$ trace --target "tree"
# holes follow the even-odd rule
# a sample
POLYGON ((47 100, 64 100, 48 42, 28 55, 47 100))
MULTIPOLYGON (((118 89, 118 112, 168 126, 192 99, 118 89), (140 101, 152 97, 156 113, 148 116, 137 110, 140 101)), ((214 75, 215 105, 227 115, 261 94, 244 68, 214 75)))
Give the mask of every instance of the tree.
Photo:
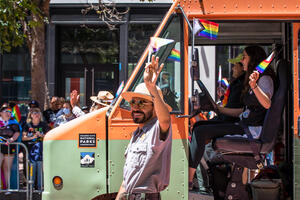
POLYGON ((27 43, 31 58, 31 98, 37 100, 45 108, 48 104, 48 89, 46 80, 45 61, 45 23, 49 14, 49 6, 50 0, 0 0, 0 52, 10 52, 12 47, 22 46, 25 41, 27 43))
MULTIPOLYGON (((49 94, 46 80, 45 59, 45 25, 48 21, 49 13, 49 6, 50 0, 0 0, 0 53, 6 52, 10 52, 12 47, 22 46, 25 41, 27 44, 31 58, 31 99, 38 100, 45 110, 48 106, 49 102, 49 94)), ((105 21, 109 28, 112 29, 115 27, 114 22, 121 20, 121 16, 128 12, 119 13, 114 4, 106 4, 99 0, 98 5, 92 5, 81 13, 86 14, 93 9, 101 20, 105 21)))

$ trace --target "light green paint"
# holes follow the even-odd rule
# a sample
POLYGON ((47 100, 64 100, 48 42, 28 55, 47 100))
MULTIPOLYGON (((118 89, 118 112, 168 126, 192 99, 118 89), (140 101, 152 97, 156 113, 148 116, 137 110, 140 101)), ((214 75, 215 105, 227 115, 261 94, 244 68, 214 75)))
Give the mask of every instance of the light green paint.
MULTIPOLYGON (((167 189, 161 193, 163 200, 176 199, 183 199, 188 200, 188 159, 187 140, 183 140, 173 140, 172 143, 171 173, 170 183, 167 189)), ((109 143, 109 192, 111 193, 118 192, 120 185, 122 181, 124 161, 124 153, 127 146, 129 140, 110 140, 109 143)))
POLYGON ((44 149, 48 149, 48 151, 44 151, 44 191, 42 195, 42 200, 86 200, 91 199, 100 194, 106 193, 106 153, 105 141, 98 141, 97 148, 78 148, 78 140, 58 140, 56 141, 44 141, 44 149), (95 168, 80 168, 80 152, 95 152, 95 168), (57 190, 53 188, 52 180, 54 176, 60 176, 63 180, 63 186, 62 190, 57 190))
MULTIPOLYGON (((106 156, 105 152, 106 150, 105 141, 98 141, 97 148, 78 148, 78 141, 66 140, 59 140, 55 141, 44 141, 44 149, 48 149, 48 151, 44 151, 44 191, 42 195, 42 200, 88 200, 102 194, 106 194, 106 156), (95 168, 80 168, 80 152, 95 152, 95 168), (57 190, 53 188, 52 180, 54 176, 60 176, 63 180, 63 186, 62 190, 57 190)), ((187 188, 188 174, 187 144, 187 140, 173 140, 172 148, 171 171, 170 185, 166 190, 162 192, 162 199, 188 199, 188 192, 187 188)), ((122 180, 124 161, 124 152, 129 140, 111 140, 109 143, 109 169, 108 173, 109 177, 109 193, 118 192, 122 180)))

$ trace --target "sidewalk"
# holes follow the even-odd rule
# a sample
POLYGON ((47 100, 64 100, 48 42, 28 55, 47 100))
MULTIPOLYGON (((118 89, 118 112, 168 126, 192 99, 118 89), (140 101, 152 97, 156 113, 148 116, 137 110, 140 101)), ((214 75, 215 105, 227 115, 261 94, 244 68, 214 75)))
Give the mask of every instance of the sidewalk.
MULTIPOLYGON (((3 200, 26 200, 26 193, 24 192, 16 193, 18 192, 13 192, 9 195, 5 195, 4 193, 0 193, 0 199, 3 200)), ((35 193, 34 192, 32 200, 41 200, 42 198, 41 199, 41 194, 35 193)))

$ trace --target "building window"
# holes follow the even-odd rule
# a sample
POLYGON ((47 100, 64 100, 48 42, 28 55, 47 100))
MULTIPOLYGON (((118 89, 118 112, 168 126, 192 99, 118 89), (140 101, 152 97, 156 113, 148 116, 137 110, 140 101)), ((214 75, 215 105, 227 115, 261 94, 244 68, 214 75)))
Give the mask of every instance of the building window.
POLYGON ((2 102, 16 101, 21 102, 30 100, 31 80, 31 65, 29 52, 27 48, 20 48, 22 47, 13 49, 10 53, 4 53, 2 56, 1 79, 1 97, 2 102))

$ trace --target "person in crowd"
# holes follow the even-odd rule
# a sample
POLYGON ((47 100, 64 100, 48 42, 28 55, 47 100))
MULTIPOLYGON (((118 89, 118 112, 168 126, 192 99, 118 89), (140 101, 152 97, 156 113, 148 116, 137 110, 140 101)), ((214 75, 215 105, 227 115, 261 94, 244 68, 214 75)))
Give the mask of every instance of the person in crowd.
MULTIPOLYGON (((89 112, 92 112, 101 108, 109 106, 112 101, 114 98, 114 96, 108 91, 99 91, 97 96, 91 96, 90 98, 93 102, 89 112)), ((79 117, 87 113, 80 108, 79 103, 79 96, 77 91, 75 90, 73 90, 70 95, 70 100, 72 107, 72 111, 76 117, 79 117)))
POLYGON ((227 135, 243 135, 245 134, 243 126, 248 126, 253 138, 258 138, 260 134, 267 109, 269 109, 271 105, 271 100, 274 90, 274 85, 275 75, 273 70, 270 66, 261 74, 255 70, 255 67, 266 58, 266 54, 263 48, 256 46, 249 46, 244 49, 243 53, 242 64, 246 73, 242 93, 242 98, 244 106, 243 108, 231 108, 216 106, 216 109, 223 114, 235 117, 240 117, 240 122, 238 123, 231 122, 225 123, 209 123, 205 124, 205 122, 197 124, 198 125, 193 127, 192 136, 189 148, 190 152, 189 163, 189 189, 193 189, 192 181, 197 167, 203 155, 205 147, 205 142, 208 140, 227 135))
POLYGON ((2 167, 5 179, 4 188, 9 188, 10 184, 11 169, 16 151, 16 145, 10 143, 16 142, 20 135, 20 129, 19 125, 17 121, 11 118, 12 116, 12 109, 7 105, 9 104, 3 104, 0 110, 0 140, 1 144, 0 147, 0 168, 2 167))
POLYGON ((60 125, 68 122, 69 121, 70 121, 75 118, 75 116, 72 112, 72 108, 70 103, 69 101, 65 101, 63 105, 62 112, 62 113, 56 120, 54 124, 54 127, 58 127, 60 125))
POLYGON ((42 116, 42 114, 39 108, 35 107, 30 110, 27 120, 27 123, 24 125, 23 130, 23 135, 22 140, 23 142, 26 146, 28 150, 29 154, 29 159, 32 165, 32 176, 33 174, 32 180, 37 184, 35 188, 39 190, 43 189, 42 188, 42 168, 43 170, 42 163, 42 145, 43 139, 45 135, 50 129, 50 128, 47 123, 43 121, 42 116))
POLYGON ((29 109, 35 108, 39 108, 39 103, 35 100, 34 100, 30 101, 31 102, 27 105, 29 105, 29 109))
MULTIPOLYGON (((224 93, 221 98, 222 100, 222 106, 228 108, 241 108, 243 107, 243 103, 241 97, 242 90, 245 77, 245 72, 243 68, 243 64, 240 62, 235 62, 232 68, 232 77, 229 86, 224 93)), ((214 119, 225 121, 237 121, 240 119, 239 118, 221 114, 214 119)), ((221 94, 220 90, 216 90, 219 96, 221 94)))
POLYGON ((142 199, 142 195, 145 195, 144 199, 156 200, 160 199, 160 192, 168 186, 170 175, 170 165, 172 138, 171 121, 170 113, 171 107, 164 102, 162 92, 156 85, 157 78, 163 66, 158 67, 158 58, 152 57, 152 62, 146 65, 144 75, 144 83, 139 84, 135 89, 134 92, 123 92, 122 97, 131 104, 131 114, 134 122, 138 124, 137 130, 133 132, 133 135, 125 153, 126 162, 125 162, 123 176, 123 181, 116 199, 118 200, 131 199, 142 199))
POLYGON ((56 113, 60 110, 61 106, 60 100, 59 97, 55 96, 54 95, 51 99, 50 104, 50 108, 44 111, 43 114, 45 120, 51 128, 52 127, 53 127, 55 120, 56 122, 56 116, 55 118, 56 113))

